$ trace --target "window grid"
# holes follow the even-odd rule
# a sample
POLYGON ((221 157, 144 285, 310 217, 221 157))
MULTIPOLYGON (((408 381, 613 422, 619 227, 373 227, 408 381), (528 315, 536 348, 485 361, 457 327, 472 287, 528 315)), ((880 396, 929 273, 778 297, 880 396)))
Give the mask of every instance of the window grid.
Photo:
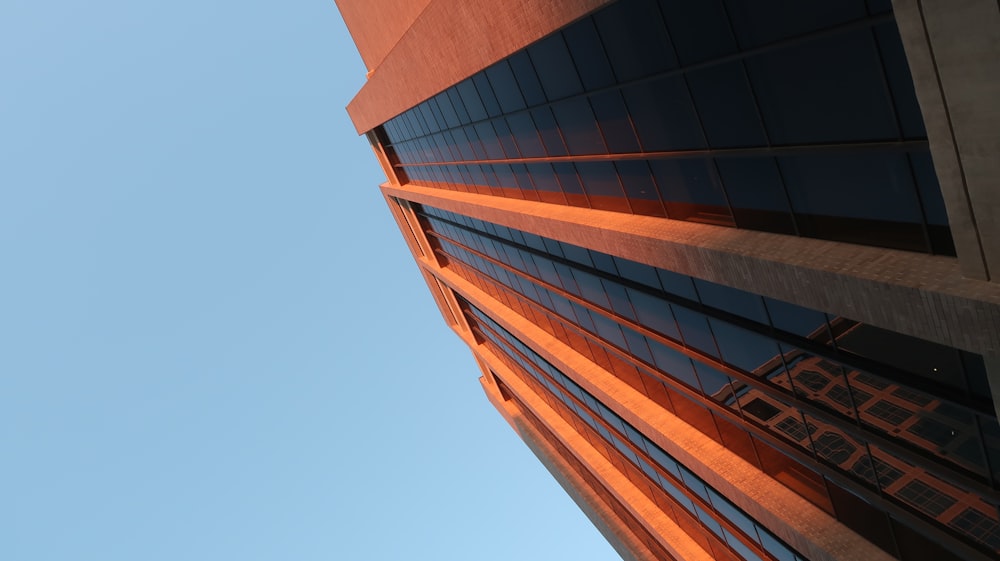
MULTIPOLYGON (((928 218, 944 216, 937 188, 923 189, 934 177, 923 172, 928 149, 919 111, 900 111, 899 106, 916 107, 904 59, 896 60, 898 36, 891 15, 844 11, 826 25, 783 29, 761 43, 740 41, 709 57, 690 54, 702 46, 687 39, 674 1, 655 5, 634 0, 600 11, 481 72, 384 124, 387 148, 405 176, 422 184, 479 193, 634 213, 925 252, 954 254, 946 223, 928 218), (787 87, 780 78, 795 71, 773 73, 769 68, 802 49, 825 53, 843 42, 841 56, 857 57, 855 66, 872 70, 856 88, 879 103, 863 103, 837 120, 839 97, 810 100, 809 108, 780 101, 787 87), (637 29, 629 39, 658 49, 658 56, 640 52, 628 57, 610 54, 608 13, 648 4, 654 21, 647 36, 637 29), (864 185, 841 201, 825 199, 833 180, 841 186, 864 185), (585 159, 596 157, 614 173, 604 178, 593 176, 585 159), (739 124, 758 132, 728 141, 719 135, 739 124), (709 120, 736 106, 745 106, 745 116, 727 114, 724 127, 709 120), (840 121, 853 121, 862 132, 869 123, 885 123, 867 132, 844 133, 840 121), (787 128, 797 122, 811 123, 818 134, 810 137, 787 128), (672 99, 668 113, 647 102, 652 97, 672 99), (908 186, 892 196, 880 190, 895 184, 908 186), (888 208, 888 214, 868 215, 868 208, 888 208), (867 119, 853 116, 866 114, 870 105, 880 112, 867 119), (635 174, 634 163, 646 167, 645 178, 635 174), (884 201, 857 204, 870 196, 884 197, 884 201), (568 38, 591 33, 590 39, 566 42, 568 38), (574 65, 574 49, 587 50, 574 65), (512 165, 524 166, 523 174, 509 172, 512 165), (771 106, 784 108, 788 115, 774 114, 771 106), (739 90, 739 102, 725 98, 739 90), (595 68, 610 60, 606 71, 595 68)), ((699 23, 718 28, 723 37, 739 37, 744 24, 723 9, 721 13, 699 23)), ((839 69, 834 58, 828 74, 839 69)))
MULTIPOLYGON (((762 551, 768 550, 759 540, 758 534, 763 533, 776 540, 767 530, 754 523, 733 505, 712 489, 711 495, 705 493, 711 488, 624 420, 602 404, 595 398, 477 308, 464 301, 468 317, 482 337, 492 342, 499 355, 513 360, 518 365, 520 370, 536 380, 554 397, 575 413, 587 424, 602 434, 607 441, 618 448, 625 446, 624 441, 631 444, 625 447, 643 459, 661 468, 653 482, 661 486, 670 485, 686 489, 685 497, 697 502, 701 508, 707 508, 729 524, 735 523, 718 512, 712 501, 717 499, 727 511, 742 517, 753 526, 753 536, 741 531, 745 538, 762 551), (598 410, 589 407, 589 402, 597 403, 598 410), (598 424, 611 433, 599 431, 598 424), (691 484, 704 490, 691 489, 691 484), (655 448, 655 457, 649 451, 655 448)), ((723 543, 727 543, 725 535, 708 526, 723 543)), ((679 501, 678 504, 692 512, 692 506, 679 501)), ((756 556, 739 555, 745 559, 756 560, 756 556)), ((630 454, 625 454, 626 458, 635 463, 630 454)), ((734 553, 741 553, 734 548, 734 553)))

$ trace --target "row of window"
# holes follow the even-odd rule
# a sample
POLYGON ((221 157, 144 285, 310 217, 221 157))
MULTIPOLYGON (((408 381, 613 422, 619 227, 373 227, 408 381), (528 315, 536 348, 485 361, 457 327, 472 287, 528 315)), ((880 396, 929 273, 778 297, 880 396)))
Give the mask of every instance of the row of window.
MULTIPOLYGON (((861 365, 858 359, 890 367, 879 372, 909 386, 924 387, 930 392, 972 405, 981 411, 993 412, 992 396, 981 356, 811 310, 785 302, 695 278, 447 211, 424 205, 418 208, 418 214, 435 221, 435 228, 482 252, 538 279, 573 293, 580 291, 584 299, 603 309, 637 322, 676 340, 685 339, 661 317, 667 300, 688 309, 723 312, 718 317, 737 316, 728 321, 796 346, 810 349, 824 355, 826 347, 839 362, 861 365), (819 350, 809 342, 823 344, 819 350)), ((776 353, 773 344, 763 344, 764 351, 750 360, 735 361, 738 367, 750 371, 776 353)), ((716 344, 691 335, 692 346, 712 357, 720 357, 716 344)))
POLYGON ((770 0, 752 8, 734 0, 691 3, 679 0, 621 0, 505 59, 385 123, 377 133, 402 178, 434 185, 472 185, 505 197, 536 191, 540 200, 895 248, 954 255, 947 220, 926 143, 904 143, 926 137, 900 40, 886 2, 843 1, 820 6, 770 0), (687 157, 648 162, 534 163, 534 167, 455 165, 464 162, 594 155, 671 154, 694 150, 687 157), (740 157, 700 158, 701 150, 721 154, 740 148, 740 157), (797 147, 802 152, 775 157, 774 147, 797 147), (747 20, 762 26, 758 31, 743 28, 747 20), (854 150, 829 152, 846 144, 856 144, 854 150), (426 170, 416 164, 440 164, 426 170))
MULTIPOLYGON (((905 561, 966 561, 972 557, 955 552, 953 541, 939 536, 932 538, 925 528, 919 530, 889 514, 884 506, 859 497, 855 491, 847 491, 842 482, 834 482, 816 472, 776 443, 747 432, 746 426, 710 409, 655 379, 651 373, 637 371, 623 356, 608 348, 602 349, 595 341, 587 341, 589 348, 574 346, 583 340, 568 326, 560 326, 558 319, 542 312, 540 308, 510 291, 497 290, 499 285, 484 281, 485 277, 469 276, 460 264, 454 269, 480 289, 537 325, 647 396, 668 411, 732 451, 757 468, 825 510, 852 529, 888 552, 905 561)), ((980 502, 979 507, 963 504, 962 509, 946 526, 954 531, 951 539, 972 536, 975 543, 986 545, 987 555, 990 559, 1000 547, 1000 526, 988 506, 980 502), (972 520, 979 521, 974 525, 966 523, 972 520)), ((876 460, 880 474, 886 468, 876 460)))
POLYGON ((755 157, 732 156, 573 162, 506 162, 471 164, 405 166, 398 168, 411 182, 439 188, 660 217, 930 253, 950 255, 956 254, 936 177, 928 153, 920 150, 890 153, 839 152, 755 157))
MULTIPOLYGON (((484 282, 485 277, 470 276, 461 263, 456 262, 448 266, 515 311, 521 314, 682 419, 829 513, 884 549, 904 559, 932 559, 936 561, 959 558, 945 554, 941 546, 928 542, 912 529, 863 499, 774 448, 774 442, 764 442, 758 436, 746 432, 748 425, 766 428, 754 423, 754 418, 771 418, 781 413, 784 419, 774 424, 783 430, 804 424, 795 417, 802 414, 750 396, 748 402, 740 404, 744 412, 742 428, 727 418, 682 394, 676 383, 662 384, 652 373, 627 362, 630 358, 595 338, 584 340, 585 335, 552 315, 543 315, 537 305, 533 310, 527 300, 510 291, 502 292, 484 282), (910 536, 904 544, 902 536, 910 536), (909 547, 919 542, 920 547, 909 547)), ((892 493, 889 498, 960 536, 992 552, 1000 550, 1000 525, 993 506, 986 503, 973 493, 963 492, 928 473, 876 447, 870 447, 870 460, 843 432, 828 424, 815 440, 816 454, 827 462, 840 462, 858 477, 870 482, 877 478, 881 485, 892 493), (951 508, 948 512, 938 512, 929 502, 913 496, 912 489, 928 486, 927 481, 951 508), (982 521, 974 526, 963 523, 966 518, 982 521)), ((806 416, 810 433, 816 432, 815 420, 806 416)), ((807 433, 803 430, 796 438, 801 439, 807 433)))
POLYGON ((466 305, 467 312, 473 316, 472 321, 481 322, 489 328, 477 331, 500 347, 510 347, 517 351, 504 353, 539 383, 620 452, 672 497, 676 503, 685 509, 746 561, 762 561, 739 538, 719 524, 715 517, 724 518, 737 527, 746 538, 781 561, 800 561, 805 558, 799 556, 721 495, 624 420, 475 307, 466 305), (627 445, 626 440, 641 451, 643 455, 638 455, 627 445), (609 431, 607 424, 615 429, 609 431), (691 500, 694 495, 700 500, 691 500))
POLYGON ((679 0, 622 0, 545 38, 465 80, 384 124, 391 145, 503 115, 524 113, 541 106, 551 106, 557 120, 569 130, 576 123, 599 120, 604 114, 590 114, 589 103, 556 104, 592 92, 620 90, 645 151, 888 140, 926 136, 900 39, 891 16, 871 16, 861 1, 830 2, 825 10, 789 2, 765 2, 753 8, 735 7, 741 18, 732 22, 732 7, 715 0, 706 0, 696 9, 679 0), (757 40, 737 40, 731 27, 749 21, 783 21, 785 28, 772 34, 758 34, 757 40))
MULTIPOLYGON (((484 238, 431 218, 434 229, 485 251, 495 250, 493 259, 516 261, 536 278, 585 300, 594 298, 608 314, 600 314, 522 276, 517 275, 439 237, 441 248, 451 257, 468 264, 522 294, 633 360, 638 358, 646 368, 658 369, 692 390, 727 407, 746 420, 791 443, 810 456, 948 526, 957 509, 944 516, 921 503, 908 500, 912 481, 938 479, 921 469, 917 469, 890 450, 850 436, 823 412, 842 415, 851 425, 859 420, 867 430, 932 455, 939 461, 988 479, 990 462, 981 449, 985 441, 996 464, 1000 432, 994 418, 978 415, 934 396, 858 369, 854 369, 784 343, 779 344, 718 319, 654 298, 618 284, 520 250, 510 245, 482 246, 484 238), (672 345, 695 350, 696 361, 653 338, 647 337, 621 322, 621 316, 666 336, 672 345), (745 378, 732 378, 710 365, 717 361, 744 372, 745 378), (877 472, 872 465, 887 467, 908 475, 903 478, 877 472), (792 402, 807 402, 822 409, 793 407, 792 402)), ((980 508, 992 513, 996 509, 978 500, 974 493, 940 481, 937 486, 959 508, 980 508)), ((726 295, 725 287, 683 277, 687 283, 676 283, 669 274, 661 276, 684 290, 704 293, 707 301, 716 303, 726 295)), ((833 329, 819 313, 819 323, 782 324, 817 333, 833 329)), ((753 306, 735 310, 752 316, 753 306)))

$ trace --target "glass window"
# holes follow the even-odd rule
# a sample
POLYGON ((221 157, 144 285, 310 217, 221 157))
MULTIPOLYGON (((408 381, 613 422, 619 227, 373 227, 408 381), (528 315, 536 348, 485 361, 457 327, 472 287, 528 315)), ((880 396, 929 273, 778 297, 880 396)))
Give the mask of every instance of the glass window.
POLYGON ((741 61, 737 61, 689 72, 686 77, 710 146, 715 147, 745 147, 766 145, 767 141, 741 61))
POLYGON ((477 121, 487 118, 487 113, 475 85, 472 79, 467 79, 455 86, 468 112, 471 121, 477 121))
POLYGON ((830 3, 805 3, 794 0, 727 0, 730 18, 741 46, 745 49, 831 27, 865 17, 867 13, 863 0, 841 0, 830 3))
POLYGON ((505 155, 491 123, 489 122, 481 122, 474 126, 477 134, 482 143, 487 159, 503 159, 505 155))
POLYGON ((680 341, 680 335, 668 304, 664 301, 641 291, 627 289, 629 297, 635 310, 638 322, 645 327, 674 340, 680 341))
POLYGON ((701 314, 679 306, 671 305, 672 309, 681 331, 686 345, 703 352, 714 357, 718 357, 718 352, 715 345, 715 341, 710 330, 705 316, 701 314))
POLYGON ((584 185, 585 190, 595 208, 610 210, 628 211, 628 206, 613 163, 609 162, 577 162, 576 166, 584 185))
POLYGON ((865 324, 860 324, 854 328, 840 336, 837 340, 838 347, 858 355, 869 358, 884 364, 888 364, 931 381, 956 388, 965 389, 965 380, 960 359, 955 349, 923 340, 918 339, 865 324))
POLYGON ((681 63, 686 65, 709 60, 735 53, 737 48, 722 0, 700 0, 696 2, 672 1, 660 3, 674 45, 681 63))
POLYGON ((621 276, 632 281, 649 287, 658 290, 660 289, 659 279, 658 279, 655 268, 644 264, 618 257, 614 259, 621 276))
MULTIPOLYGON (((511 164, 511 168, 517 181, 518 185, 522 190, 522 192, 527 192, 529 193, 534 190, 534 186, 527 168, 525 164, 518 164, 511 164)), ((525 239, 527 242, 527 235, 525 239)))
POLYGON ((592 18, 585 18, 566 28, 563 33, 566 42, 585 90, 590 91, 615 84, 615 77, 602 45, 592 18))
POLYGON ((434 133, 440 131, 441 127, 438 122, 431 108, 428 99, 428 102, 421 103, 418 107, 421 113, 423 120, 427 127, 429 133, 434 133))
POLYGON ((601 314, 591 314, 591 317, 597 329, 597 334, 602 338, 618 348, 624 350, 628 350, 619 324, 601 314))
POLYGON ((610 302, 613 310, 618 315, 629 319, 635 321, 635 317, 632 306, 625 288, 618 283, 603 278, 602 284, 610 302))
POLYGON ((691 360, 683 354, 652 339, 648 339, 647 342, 654 359, 655 364, 658 369, 672 378, 679 380, 696 389, 700 387, 693 370, 691 360))
POLYGON ((628 346, 628 350, 636 357, 648 364, 655 364, 647 345, 646 338, 637 332, 627 327, 622 326, 622 331, 625 337, 628 346))
POLYGON ((760 376, 772 372, 782 365, 778 346, 771 339, 713 318, 709 320, 723 359, 726 363, 746 372, 760 376))
POLYGON ((659 9, 654 0, 635 0, 628 2, 619 2, 597 12, 594 16, 603 44, 619 82, 622 83, 677 67, 677 61, 667 35, 659 9))
POLYGON ((572 60, 561 33, 555 33, 533 44, 527 49, 548 101, 553 101, 581 93, 583 89, 572 60))
POLYGON ((557 181, 551 165, 546 163, 535 163, 533 164, 527 164, 528 171, 532 178, 535 188, 540 191, 561 192, 560 187, 557 181))
POLYGON ((707 147, 692 104, 682 78, 676 77, 667 77, 652 82, 633 85, 622 90, 627 105, 644 151, 668 151, 701 148, 707 147))
MULTIPOLYGON (((678 203, 716 208, 721 212, 728 212, 728 208, 722 188, 709 160, 704 158, 674 158, 667 160, 653 160, 649 162, 664 200, 668 203, 667 209, 674 218, 672 203, 678 203)), ((676 216, 683 219, 689 216, 676 216)))
POLYGON ((921 223, 922 219, 910 170, 905 154, 894 154, 874 152, 853 152, 806 155, 784 156, 778 158, 794 212, 809 215, 849 217, 892 222, 921 223))
POLYGON ((796 234, 794 222, 789 204, 774 157, 717 157, 715 162, 723 183, 725 193, 732 208, 737 227, 788 234, 796 234))
POLYGON ((564 156, 569 154, 563 141, 561 133, 549 107, 541 107, 531 111, 531 115, 540 136, 544 145, 548 156, 564 156))
POLYGON ((731 380, 727 375, 712 367, 700 361, 693 361, 697 375, 700 381, 702 391, 707 396, 718 402, 728 406, 735 405, 735 396, 733 388, 730 384, 731 380))
POLYGON ((928 224, 948 226, 948 219, 936 173, 929 153, 925 151, 908 153, 924 209, 924 213, 928 224))
POLYGON ((505 157, 510 158, 519 158, 521 155, 517 147, 513 134, 504 118, 500 118, 490 121, 495 131, 505 157))
MULTIPOLYGON (((745 59, 771 141, 776 144, 797 144, 859 140, 882 140, 898 138, 893 112, 887 97, 880 63, 871 33, 867 28, 832 37, 816 39, 799 44, 792 48, 774 50, 745 59)), ((774 15, 766 10, 754 10, 768 17, 774 15)))
POLYGON ((626 196, 629 200, 630 205, 636 214, 665 217, 666 213, 660 201, 659 194, 652 179, 652 174, 647 161, 643 160, 623 160, 614 162, 626 196))
POLYGON ((573 164, 566 162, 557 162, 552 164, 563 191, 567 196, 570 205, 587 207, 587 202, 585 198, 581 196, 584 192, 579 177, 573 164))
POLYGON ((527 106, 531 107, 545 102, 545 95, 530 58, 526 51, 521 51, 511 56, 507 59, 511 66, 512 71, 516 79, 527 106))
POLYGON ((523 109, 526 107, 525 101, 508 61, 503 60, 484 70, 494 92, 501 111, 507 113, 523 109))
POLYGON ((828 338, 826 317, 823 313, 785 302, 765 297, 764 300, 772 322, 775 328, 807 338, 825 342, 823 338, 828 338))
POLYGON ((585 97, 576 97, 552 104, 551 108, 570 154, 575 155, 599 154, 607 152, 589 103, 585 97))
POLYGON ((759 531, 759 534, 761 543, 763 547, 779 561, 795 561, 795 558, 793 554, 785 545, 780 542, 766 530, 759 531))
POLYGON ((576 263, 589 267, 593 267, 593 263, 590 257, 590 252, 585 248, 571 244, 561 242, 561 245, 565 258, 576 263))
POLYGON ((915 92, 912 78, 897 27, 894 22, 886 22, 873 29, 882 55, 884 70, 893 98, 902 136, 906 138, 922 139, 926 137, 926 132, 915 92))
POLYGON ((481 72, 473 76, 473 80, 480 97, 488 116, 493 117, 499 116, 501 113, 500 107, 489 81, 485 73, 481 72))
POLYGON ((687 276, 662 269, 657 269, 657 274, 664 290, 669 293, 696 302, 700 301, 695 291, 692 278, 687 276))
POLYGON ((609 255, 595 251, 591 251, 591 257, 596 268, 601 271, 613 276, 619 276, 619 274, 613 257, 609 255))
POLYGON ((769 324, 765 311, 762 298, 756 295, 715 283, 698 279, 694 279, 695 284, 702 303, 707 306, 738 315, 764 325, 769 324))
POLYGON ((590 99, 596 119, 605 139, 609 153, 628 153, 640 151, 639 143, 627 109, 623 101, 619 90, 613 90, 592 95, 590 99))
POLYGON ((516 142, 522 157, 528 158, 545 156, 545 149, 541 142, 534 123, 531 117, 528 113, 517 113, 506 117, 507 122, 516 142))
POLYGON ((458 118, 461 124, 466 124, 470 122, 469 114, 467 110, 457 87, 455 86, 446 91, 450 100, 458 118))
POLYGON ((446 128, 451 128, 459 126, 460 122, 457 114, 447 93, 448 92, 442 92, 435 97, 439 109, 444 119, 446 128))

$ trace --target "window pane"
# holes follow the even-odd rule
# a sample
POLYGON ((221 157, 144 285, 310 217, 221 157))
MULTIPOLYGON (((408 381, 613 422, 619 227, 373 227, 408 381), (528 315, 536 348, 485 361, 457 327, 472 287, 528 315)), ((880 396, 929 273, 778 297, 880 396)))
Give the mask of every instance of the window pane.
POLYGON ((714 66, 688 73, 687 79, 710 145, 714 147, 745 147, 766 145, 767 142, 743 68, 742 62, 736 62, 714 66))
POLYGON ((583 91, 582 87, 571 58, 561 34, 557 33, 539 41, 529 47, 528 52, 536 70, 543 89, 548 100, 553 101, 579 93, 583 91))

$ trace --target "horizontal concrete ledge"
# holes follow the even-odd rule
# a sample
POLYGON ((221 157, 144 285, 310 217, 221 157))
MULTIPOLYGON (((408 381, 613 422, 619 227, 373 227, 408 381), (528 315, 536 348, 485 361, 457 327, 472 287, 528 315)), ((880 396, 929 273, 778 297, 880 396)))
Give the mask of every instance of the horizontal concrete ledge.
POLYGON ((962 278, 957 259, 922 254, 598 210, 587 209, 416 186, 381 185, 384 194, 440 208, 695 277, 868 323, 876 326, 980 354, 1000 353, 1000 284, 962 278))

